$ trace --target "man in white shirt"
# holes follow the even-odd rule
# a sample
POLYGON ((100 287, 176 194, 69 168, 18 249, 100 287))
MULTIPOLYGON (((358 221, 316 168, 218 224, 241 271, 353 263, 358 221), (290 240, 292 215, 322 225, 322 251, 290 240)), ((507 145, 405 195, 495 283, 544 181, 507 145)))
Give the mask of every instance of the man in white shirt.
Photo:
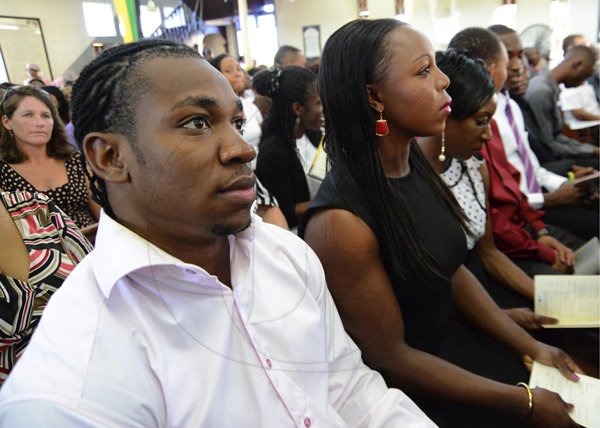
POLYGON ((169 41, 150 40, 118 46, 104 53, 84 69, 73 91, 73 113, 76 137, 92 168, 93 195, 103 206, 94 252, 82 261, 49 304, 29 347, 0 392, 0 427, 296 427, 391 426, 430 427, 435 425, 400 390, 388 389, 380 375, 363 364, 358 349, 345 332, 325 283, 323 271, 314 253, 298 238, 249 214, 255 195, 253 174, 249 166, 255 151, 242 139, 243 107, 224 77, 192 49, 169 41))
MULTIPOLYGON (((498 99, 497 109, 493 117, 497 124, 507 157, 509 161, 520 173, 523 178, 525 175, 525 169, 524 164, 519 154, 516 139, 516 137, 505 113, 506 105, 508 102, 514 115, 515 125, 523 141, 528 142, 528 134, 525 128, 523 116, 519 107, 506 93, 501 91, 497 93, 498 99)), ((537 158, 531 149, 529 144, 525 144, 530 161, 535 171, 535 175, 539 183, 550 193, 555 191, 568 181, 567 177, 561 176, 550 171, 540 166, 537 158)), ((532 192, 527 186, 526 180, 520 180, 520 190, 527 196, 529 204, 534 208, 539 209, 543 207, 548 193, 544 194, 541 190, 537 192, 532 192)))

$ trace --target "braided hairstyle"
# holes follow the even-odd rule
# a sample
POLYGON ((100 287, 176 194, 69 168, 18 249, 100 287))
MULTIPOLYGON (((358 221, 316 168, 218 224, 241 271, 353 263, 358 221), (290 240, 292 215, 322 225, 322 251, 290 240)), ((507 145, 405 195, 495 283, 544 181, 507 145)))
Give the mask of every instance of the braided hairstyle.
MULTIPOLYGON (((72 120, 74 127, 74 136, 82 152, 84 139, 90 132, 101 132, 121 134, 128 139, 138 160, 143 164, 143 156, 136 143, 135 106, 142 93, 150 88, 150 83, 136 72, 139 66, 155 58, 183 58, 187 57, 203 59, 197 51, 182 44, 165 40, 149 39, 112 48, 103 53, 84 68, 73 88, 72 103, 72 120)), ((93 199, 113 218, 114 214, 108 200, 105 182, 88 168, 86 167, 93 199)))

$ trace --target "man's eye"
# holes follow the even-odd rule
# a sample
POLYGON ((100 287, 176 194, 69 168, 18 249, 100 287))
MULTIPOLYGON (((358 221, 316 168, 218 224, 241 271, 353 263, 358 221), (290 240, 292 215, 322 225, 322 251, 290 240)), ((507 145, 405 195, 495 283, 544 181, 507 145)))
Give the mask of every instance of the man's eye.
POLYGON ((244 131, 244 127, 246 123, 246 120, 244 119, 238 119, 234 121, 233 120, 233 124, 238 131, 243 135, 244 131))
POLYGON ((183 126, 183 128, 192 129, 204 129, 209 127, 208 122, 205 118, 201 117, 195 117, 186 122, 183 126))

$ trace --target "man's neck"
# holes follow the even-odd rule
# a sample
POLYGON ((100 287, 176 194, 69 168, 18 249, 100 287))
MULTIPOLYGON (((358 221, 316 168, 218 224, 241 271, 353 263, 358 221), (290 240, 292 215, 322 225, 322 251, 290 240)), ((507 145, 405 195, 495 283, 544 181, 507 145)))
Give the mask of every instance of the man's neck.
POLYGON ((161 227, 149 224, 142 226, 138 224, 132 224, 125 219, 119 217, 116 221, 132 231, 170 255, 186 263, 193 264, 200 267, 209 273, 216 276, 224 284, 231 288, 229 240, 227 235, 220 235, 208 230, 204 235, 180 233, 160 233, 161 227))

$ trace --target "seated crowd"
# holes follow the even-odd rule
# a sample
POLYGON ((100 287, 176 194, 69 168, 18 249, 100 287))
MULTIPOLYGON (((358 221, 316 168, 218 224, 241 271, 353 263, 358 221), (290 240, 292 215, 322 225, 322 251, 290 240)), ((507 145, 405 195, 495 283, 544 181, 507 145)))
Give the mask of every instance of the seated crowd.
POLYGON ((574 274, 578 267, 574 251, 599 237, 598 179, 580 185, 572 182, 598 172, 598 136, 598 94, 587 80, 593 78, 598 52, 574 35, 565 39, 565 57, 553 70, 529 64, 518 33, 503 25, 465 28, 453 37, 446 51, 435 52, 426 34, 394 19, 354 20, 335 31, 326 43, 319 64, 309 69, 300 49, 282 45, 271 67, 248 73, 227 53, 209 59, 183 44, 161 40, 144 40, 108 49, 58 88, 38 75, 39 66, 27 64, 29 78, 22 85, 0 84, 0 235, 5 243, 0 252, 0 426, 130 427, 346 426, 367 427, 577 427, 569 413, 577 403, 567 403, 554 391, 528 385, 528 360, 557 368, 568 381, 578 382, 580 373, 598 377, 598 330, 544 332, 541 327, 558 321, 534 313, 534 275, 574 274), (326 157, 327 173, 318 173, 326 157))

